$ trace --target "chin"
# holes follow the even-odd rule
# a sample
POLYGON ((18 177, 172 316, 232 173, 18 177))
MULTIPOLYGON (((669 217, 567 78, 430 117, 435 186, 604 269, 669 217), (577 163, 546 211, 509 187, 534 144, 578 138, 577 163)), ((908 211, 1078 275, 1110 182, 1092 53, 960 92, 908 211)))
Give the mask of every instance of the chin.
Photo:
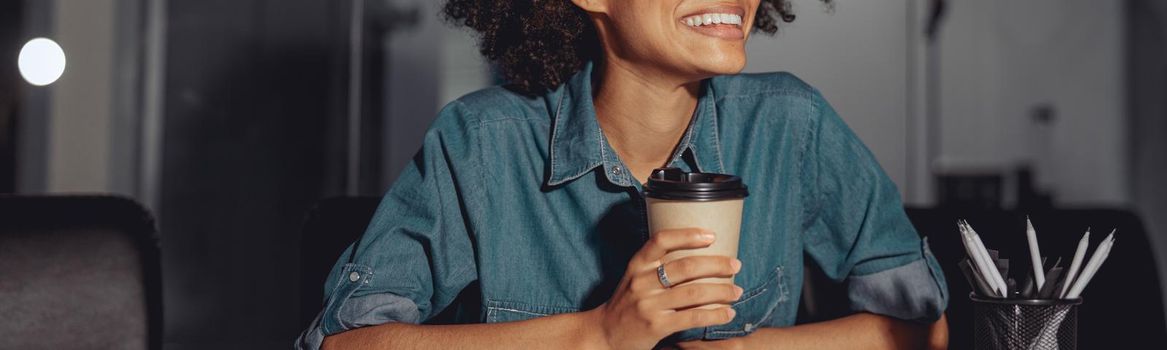
POLYGON ((703 45, 691 45, 685 48, 679 55, 685 64, 704 77, 719 75, 727 75, 738 74, 745 68, 746 60, 744 45, 723 43, 711 45, 702 42, 703 45))
POLYGON ((740 73, 745 68, 746 62, 744 56, 736 59, 728 59, 702 62, 696 65, 701 73, 702 78, 720 75, 731 75, 740 73))

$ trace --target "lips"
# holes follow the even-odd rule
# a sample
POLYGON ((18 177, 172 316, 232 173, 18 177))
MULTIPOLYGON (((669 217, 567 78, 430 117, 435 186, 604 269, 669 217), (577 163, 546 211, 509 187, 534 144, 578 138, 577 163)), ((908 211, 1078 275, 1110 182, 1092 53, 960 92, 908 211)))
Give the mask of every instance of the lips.
POLYGON ((742 28, 744 25, 744 9, 734 6, 715 6, 713 7, 704 8, 681 17, 680 22, 688 28, 700 34, 713 37, 732 40, 739 40, 744 39, 744 32, 742 28))
POLYGON ((709 25, 722 24, 736 25, 740 28, 742 21, 741 16, 736 14, 722 13, 708 13, 704 14, 691 16, 682 19, 687 25, 692 27, 709 25))

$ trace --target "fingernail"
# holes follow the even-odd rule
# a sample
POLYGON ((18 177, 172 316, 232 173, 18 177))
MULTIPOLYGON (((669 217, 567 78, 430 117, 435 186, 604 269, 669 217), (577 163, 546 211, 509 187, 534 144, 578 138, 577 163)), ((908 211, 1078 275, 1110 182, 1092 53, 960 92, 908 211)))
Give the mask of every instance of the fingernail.
POLYGON ((736 285, 734 286, 736 298, 740 298, 743 295, 744 291, 745 290, 741 287, 736 285))
POLYGON ((741 261, 737 259, 733 259, 731 262, 731 266, 734 272, 735 273, 739 272, 742 266, 742 262, 741 261))
POLYGON ((727 307, 727 314, 731 320, 736 316, 736 310, 731 307, 727 307))
POLYGON ((715 238, 715 234, 711 232, 705 231, 704 231, 699 234, 699 238, 703 241, 713 241, 715 238))

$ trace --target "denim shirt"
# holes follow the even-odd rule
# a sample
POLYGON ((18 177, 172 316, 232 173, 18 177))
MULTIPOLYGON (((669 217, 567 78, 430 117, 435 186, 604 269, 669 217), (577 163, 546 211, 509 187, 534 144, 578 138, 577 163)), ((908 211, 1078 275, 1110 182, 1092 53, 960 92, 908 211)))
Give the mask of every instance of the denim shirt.
MULTIPOLYGON (((435 322, 439 314, 454 315, 452 322, 506 322, 592 309, 609 299, 629 260, 649 237, 641 187, 607 141, 597 121, 593 104, 590 63, 563 85, 541 96, 527 97, 497 86, 473 93, 446 105, 426 134, 420 152, 386 194, 363 237, 342 254, 326 281, 323 310, 297 342, 298 349, 318 349, 324 336, 356 328, 394 322, 416 323, 435 322)), ((669 164, 686 170, 740 175, 751 193, 745 201, 738 258, 744 263, 734 281, 746 291, 733 305, 738 315, 728 324, 681 332, 679 339, 719 339, 746 335, 762 327, 793 326, 802 287, 804 257, 818 265, 834 281, 845 282, 850 309, 926 323, 940 318, 948 299, 945 280, 936 261, 904 213, 898 191, 871 154, 816 90, 787 72, 714 77, 703 81, 696 111, 669 164)))

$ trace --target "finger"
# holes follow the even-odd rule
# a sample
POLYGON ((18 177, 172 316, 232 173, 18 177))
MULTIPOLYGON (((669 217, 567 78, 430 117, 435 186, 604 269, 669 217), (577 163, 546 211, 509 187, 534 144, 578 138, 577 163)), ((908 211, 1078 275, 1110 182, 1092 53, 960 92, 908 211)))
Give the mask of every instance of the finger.
POLYGON ((694 283, 669 289, 655 297, 654 303, 658 303, 658 308, 671 310, 684 309, 712 304, 729 304, 740 299, 743 292, 742 288, 732 284, 724 283, 694 283))
POLYGON ((638 252, 634 259, 641 265, 649 265, 653 268, 657 267, 656 263, 668 253, 675 250, 686 249, 693 249, 707 247, 714 241, 714 234, 707 230, 696 228, 665 230, 655 232, 652 236, 638 252))
POLYGON ((690 256, 673 260, 665 263, 664 270, 671 284, 676 285, 686 282, 702 278, 719 277, 726 278, 731 277, 739 271, 741 267, 741 262, 737 259, 731 257, 721 256, 690 256))
POLYGON ((694 328, 706 327, 720 325, 728 323, 736 316, 736 311, 731 307, 726 306, 711 309, 697 308, 680 311, 664 316, 671 325, 674 325, 677 331, 694 328))

